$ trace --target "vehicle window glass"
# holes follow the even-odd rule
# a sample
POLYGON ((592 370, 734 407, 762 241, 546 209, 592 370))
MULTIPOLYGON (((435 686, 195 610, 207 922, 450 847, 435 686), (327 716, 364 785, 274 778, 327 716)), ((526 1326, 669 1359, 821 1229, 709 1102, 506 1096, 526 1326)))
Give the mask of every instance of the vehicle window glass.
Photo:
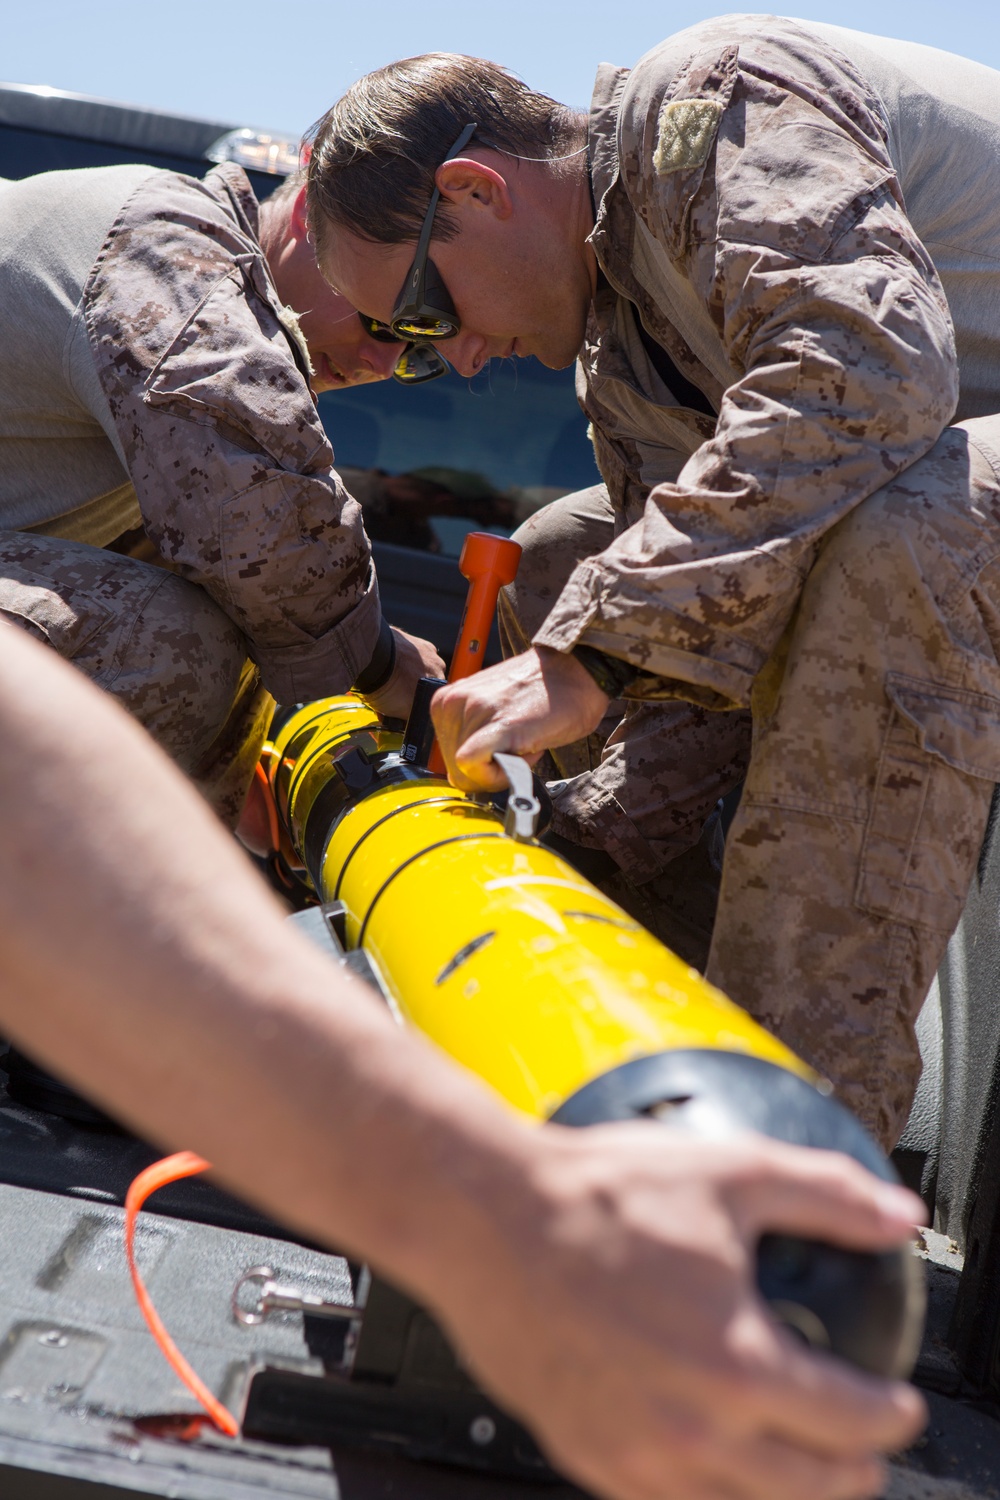
POLYGON ((334 391, 320 398, 320 411, 346 482, 361 502, 372 538, 457 556, 468 529, 493 529, 509 532, 544 503, 600 481, 584 417, 576 401, 573 369, 551 371, 532 358, 493 364, 471 381, 453 373, 422 386, 407 388, 391 381, 334 391))

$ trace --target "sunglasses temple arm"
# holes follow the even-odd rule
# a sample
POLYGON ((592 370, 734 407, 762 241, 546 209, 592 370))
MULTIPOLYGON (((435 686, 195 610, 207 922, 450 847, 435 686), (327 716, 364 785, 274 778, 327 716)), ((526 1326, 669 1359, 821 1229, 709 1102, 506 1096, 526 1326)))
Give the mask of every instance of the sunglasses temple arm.
MULTIPOLYGON (((418 269, 418 274, 409 291, 410 299, 422 302, 427 253, 432 233, 436 211, 441 196, 439 188, 435 185, 421 229, 414 256, 414 264, 418 269)), ((478 126, 474 123, 469 123, 465 128, 444 159, 442 165, 455 158, 471 139, 478 126)))
POLYGON ((435 186, 416 247, 413 264, 418 273, 409 287, 408 295, 411 302, 422 302, 428 248, 432 233, 435 213, 440 197, 440 190, 435 186))

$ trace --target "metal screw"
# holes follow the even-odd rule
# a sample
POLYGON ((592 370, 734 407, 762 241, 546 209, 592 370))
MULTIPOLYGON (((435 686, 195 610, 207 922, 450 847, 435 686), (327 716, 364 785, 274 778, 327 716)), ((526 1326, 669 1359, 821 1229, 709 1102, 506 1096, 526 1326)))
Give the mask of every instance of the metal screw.
POLYGON ((481 1415, 473 1420, 470 1427, 469 1434, 472 1442, 480 1446, 486 1446, 493 1442, 496 1435, 496 1425, 493 1419, 486 1415, 481 1415))

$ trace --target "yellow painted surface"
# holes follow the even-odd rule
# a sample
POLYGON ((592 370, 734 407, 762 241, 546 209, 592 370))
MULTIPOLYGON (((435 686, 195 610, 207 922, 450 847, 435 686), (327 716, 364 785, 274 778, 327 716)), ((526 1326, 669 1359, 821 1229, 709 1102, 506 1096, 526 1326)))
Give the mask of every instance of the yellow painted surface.
MULTIPOLYGON (((321 882, 323 899, 341 899, 347 908, 349 945, 361 939, 402 1016, 526 1115, 542 1120, 587 1082, 627 1061, 675 1048, 707 1048, 748 1053, 813 1078, 792 1054, 550 850, 506 838, 500 816, 439 780, 429 779, 378 789, 343 815, 327 848, 321 882)), ((298 741, 296 763, 288 774, 293 790, 298 763, 318 763, 321 737, 340 739, 351 723, 364 733, 363 721, 353 710, 321 717, 310 744, 298 741)), ((294 724, 286 727, 284 749, 297 738, 294 724)), ((300 776, 311 806, 316 789, 300 776)))

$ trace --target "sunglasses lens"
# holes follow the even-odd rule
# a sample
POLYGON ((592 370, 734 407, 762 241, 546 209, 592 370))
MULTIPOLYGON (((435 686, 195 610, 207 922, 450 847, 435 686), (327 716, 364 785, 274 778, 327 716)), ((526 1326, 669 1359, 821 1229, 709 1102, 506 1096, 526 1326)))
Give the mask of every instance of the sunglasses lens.
POLYGON ((444 339, 452 337, 460 331, 458 323, 443 316, 434 316, 426 311, 413 316, 403 316, 395 320, 392 326, 396 336, 417 340, 444 339))
POLYGON ((399 337, 388 324, 383 323, 358 311, 358 317, 363 327, 370 337, 378 342, 389 343, 396 343, 401 341, 399 337))
POLYGON ((414 344, 405 350, 394 370, 394 378, 402 384, 416 384, 435 379, 445 374, 448 368, 447 364, 435 350, 426 345, 414 344))
POLYGON ((461 325, 452 300, 433 260, 427 258, 423 269, 422 288, 412 269, 402 297, 393 317, 391 328, 401 337, 417 340, 437 340, 451 338, 460 333, 461 325), (406 301, 405 294, 416 284, 419 300, 406 301))

